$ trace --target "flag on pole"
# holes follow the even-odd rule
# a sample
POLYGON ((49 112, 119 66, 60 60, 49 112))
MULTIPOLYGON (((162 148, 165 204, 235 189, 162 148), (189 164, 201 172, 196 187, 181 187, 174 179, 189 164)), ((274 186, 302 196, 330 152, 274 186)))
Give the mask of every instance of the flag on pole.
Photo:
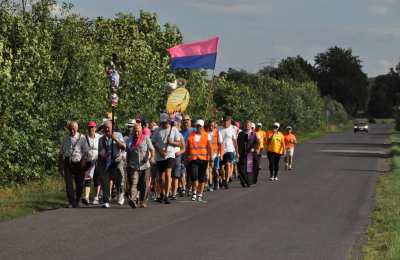
POLYGON ((198 69, 200 68, 207 69, 215 69, 215 68, 219 38, 215 37, 210 39, 202 41, 195 42, 187 44, 181 44, 168 49, 168 51, 171 57, 171 69, 175 70, 179 68, 198 69))

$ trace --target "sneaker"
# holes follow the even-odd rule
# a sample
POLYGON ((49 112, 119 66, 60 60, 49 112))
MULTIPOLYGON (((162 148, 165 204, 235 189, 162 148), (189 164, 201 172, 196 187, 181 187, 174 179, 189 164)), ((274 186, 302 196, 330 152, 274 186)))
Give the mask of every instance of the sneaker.
POLYGON ((277 181, 279 180, 278 177, 275 177, 274 180, 277 181))
POLYGON ((192 196, 192 200, 191 198, 192 201, 196 201, 197 197, 196 193, 195 195, 194 193, 192 196))
POLYGON ((209 190, 211 192, 215 191, 214 190, 213 187, 210 187, 209 190))
POLYGON ((269 180, 270 181, 274 181, 276 179, 274 177, 270 177, 269 180))
POLYGON ((118 202, 117 202, 120 206, 124 205, 125 200, 124 195, 125 194, 120 194, 118 197, 118 202))
POLYGON ((99 205, 99 198, 97 197, 95 197, 92 202, 93 205, 99 205))
POLYGON ((73 208, 73 205, 71 204, 69 204, 65 207, 68 208, 73 208))
POLYGON ((164 200, 164 204, 171 204, 170 199, 169 201, 168 197, 165 197, 164 200))
POLYGON ((129 207, 130 206, 131 206, 131 208, 134 208, 132 209, 137 208, 136 202, 132 200, 128 200, 129 207))
POLYGON ((176 200, 177 198, 177 196, 176 195, 172 195, 171 198, 171 200, 176 200))
POLYGON ((110 208, 110 204, 108 203, 104 203, 102 207, 105 208, 110 208))
POLYGON ((203 202, 203 196, 201 195, 200 194, 197 198, 198 203, 199 202, 203 202))
POLYGON ((140 208, 148 208, 148 207, 147 203, 144 202, 140 204, 140 208))

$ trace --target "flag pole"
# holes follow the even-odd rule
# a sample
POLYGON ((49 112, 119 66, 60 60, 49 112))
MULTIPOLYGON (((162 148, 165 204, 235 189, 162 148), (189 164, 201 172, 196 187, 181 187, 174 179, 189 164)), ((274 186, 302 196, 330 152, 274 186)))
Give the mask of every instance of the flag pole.
MULTIPOLYGON (((215 66, 212 72, 211 85, 210 84, 211 89, 210 94, 208 96, 208 101, 207 106, 206 113, 209 113, 211 117, 212 114, 210 110, 211 108, 210 109, 211 104, 214 94, 214 89, 215 73, 215 66)), ((205 117, 207 116, 206 114, 205 117)))

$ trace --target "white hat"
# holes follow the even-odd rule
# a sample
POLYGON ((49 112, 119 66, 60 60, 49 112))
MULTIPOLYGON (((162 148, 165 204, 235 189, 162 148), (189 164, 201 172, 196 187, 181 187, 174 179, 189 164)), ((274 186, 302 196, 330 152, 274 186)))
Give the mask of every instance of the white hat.
POLYGON ((251 128, 255 128, 255 124, 253 123, 251 123, 251 128))
POLYGON ((281 125, 277 122, 276 122, 272 125, 275 127, 279 128, 280 126, 281 125))
POLYGON ((126 125, 126 126, 131 127, 132 127, 136 124, 136 120, 134 119, 129 119, 127 124, 126 125))
POLYGON ((257 126, 262 127, 262 123, 258 122, 260 123, 257 123, 257 126))
POLYGON ((160 116, 160 122, 163 123, 168 122, 169 118, 169 115, 165 113, 162 113, 160 116))
POLYGON ((203 127, 204 127, 204 120, 200 119, 198 119, 195 123, 196 126, 199 125, 203 127))
POLYGON ((102 121, 101 125, 103 125, 108 121, 112 121, 107 118, 103 118, 102 121))

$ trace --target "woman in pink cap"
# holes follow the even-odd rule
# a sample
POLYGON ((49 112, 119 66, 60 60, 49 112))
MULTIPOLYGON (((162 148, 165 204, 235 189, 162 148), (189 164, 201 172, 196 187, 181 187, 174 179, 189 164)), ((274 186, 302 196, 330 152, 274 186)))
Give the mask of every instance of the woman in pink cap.
POLYGON ((91 181, 93 180, 96 193, 94 197, 93 204, 99 204, 100 185, 97 172, 95 168, 96 162, 98 158, 98 150, 100 135, 96 133, 96 129, 97 125, 95 121, 91 121, 87 123, 88 130, 88 134, 84 136, 86 141, 89 148, 87 154, 87 164, 84 179, 84 198, 82 198, 82 203, 89 204, 89 200, 91 181))

